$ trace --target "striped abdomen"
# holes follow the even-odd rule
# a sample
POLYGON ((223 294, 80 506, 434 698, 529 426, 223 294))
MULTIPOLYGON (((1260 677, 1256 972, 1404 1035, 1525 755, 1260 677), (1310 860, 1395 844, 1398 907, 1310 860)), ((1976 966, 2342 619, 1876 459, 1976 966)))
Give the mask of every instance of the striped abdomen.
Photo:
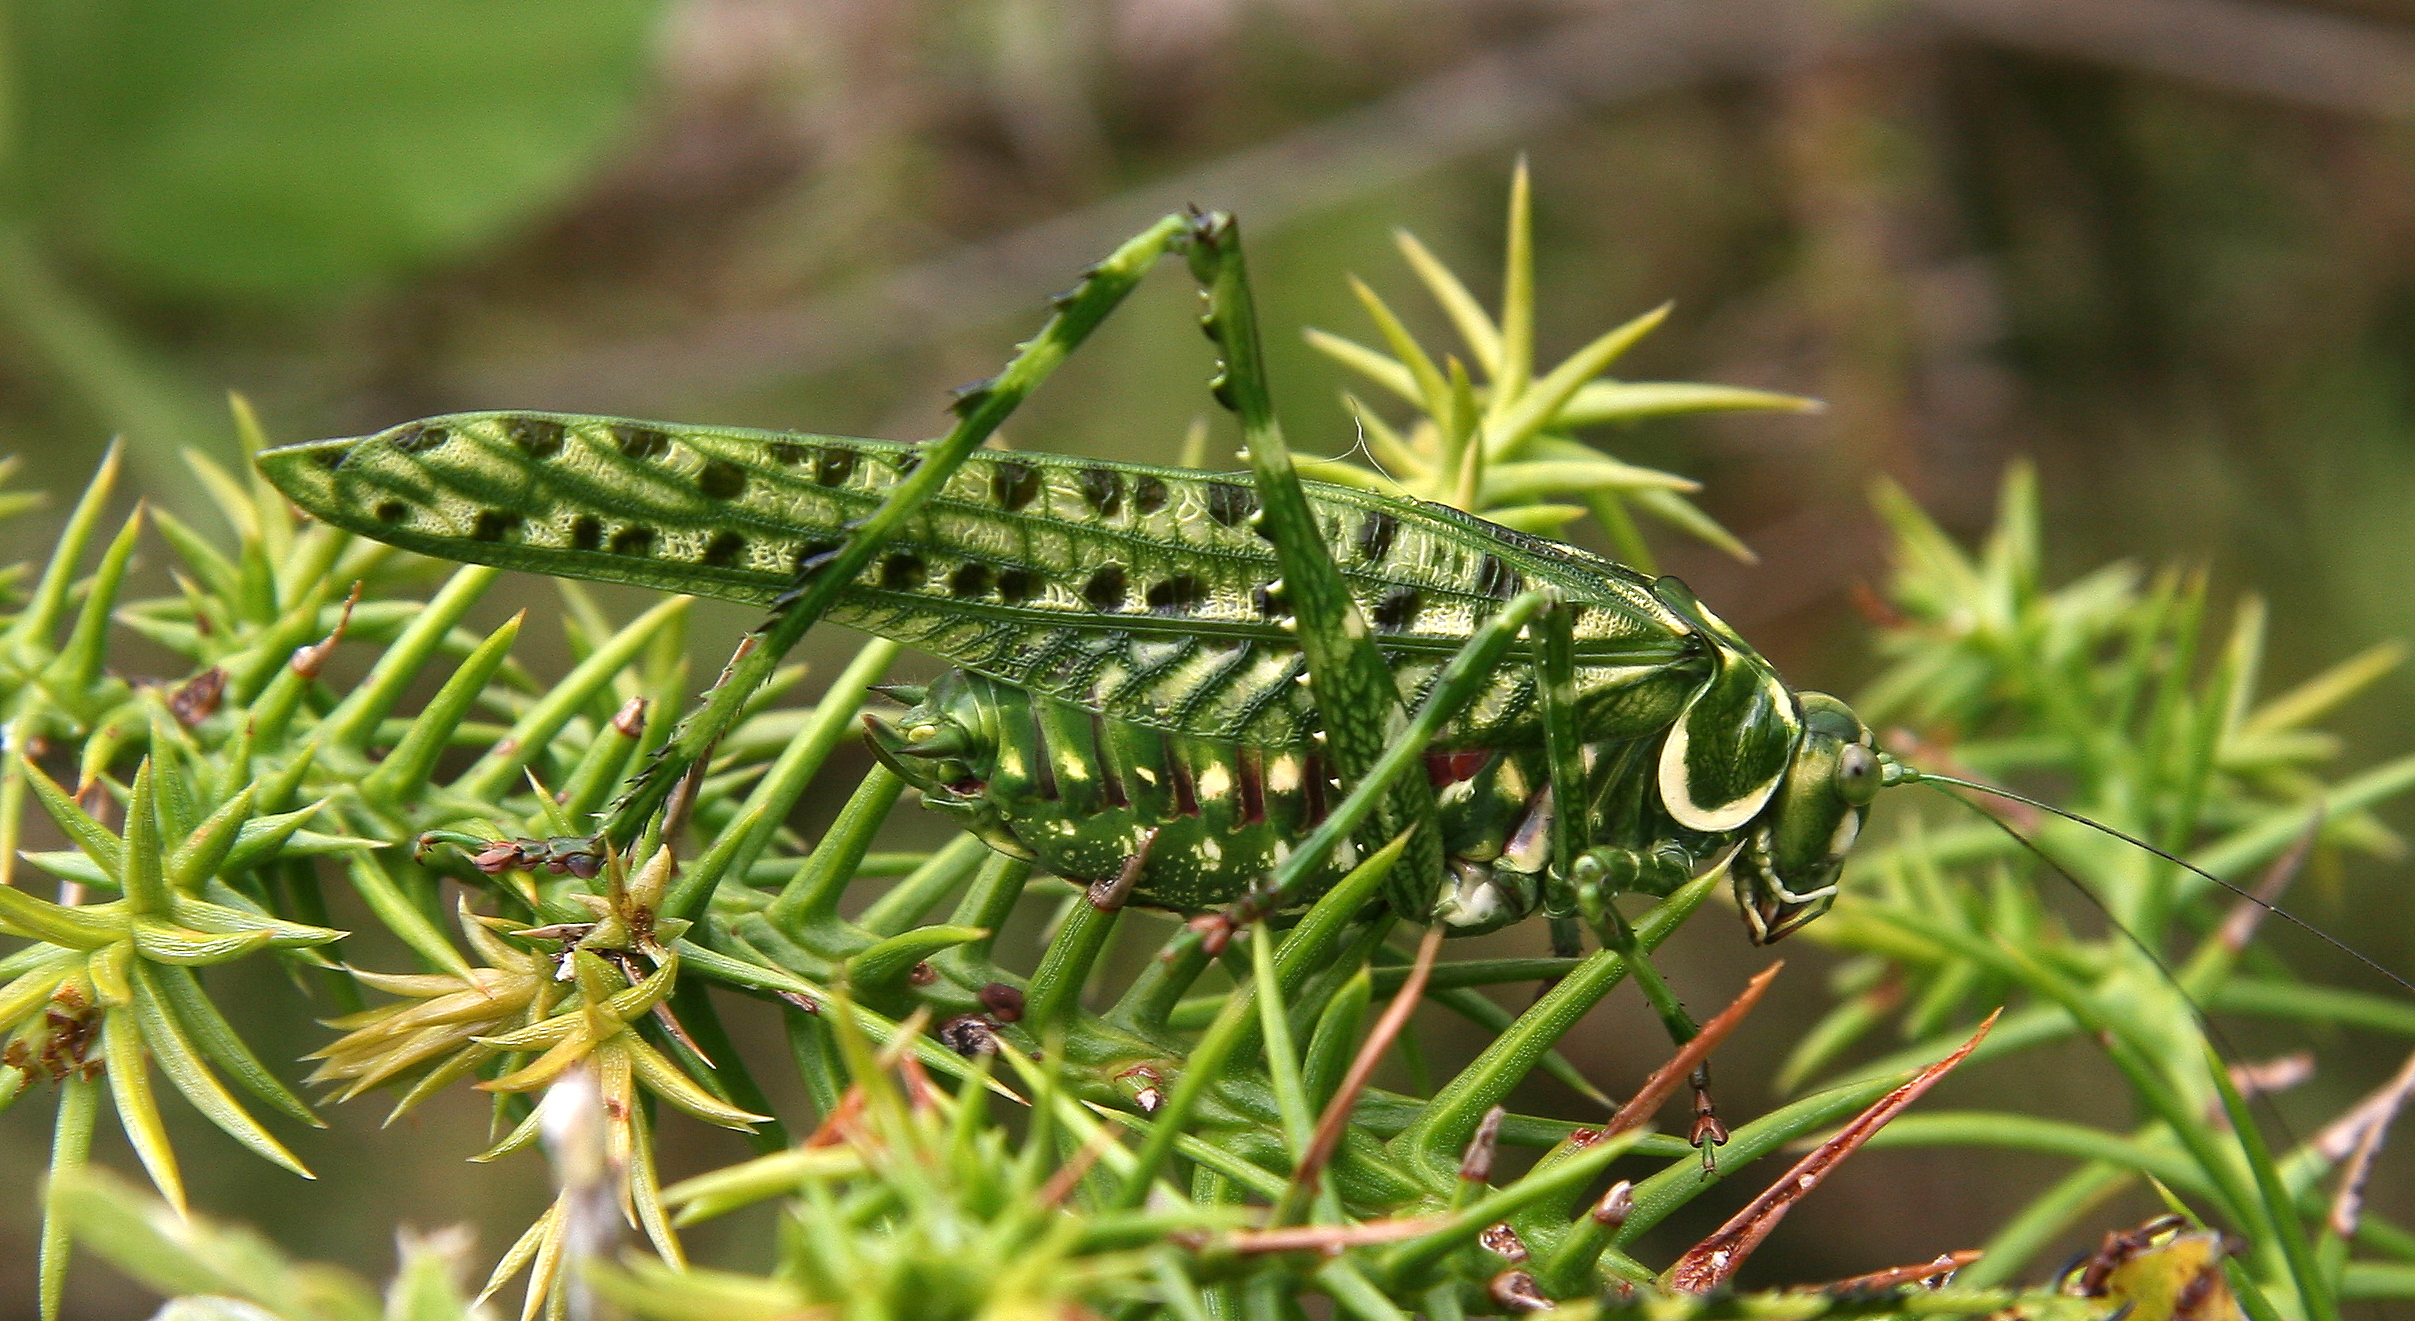
MULTIPOLYGON (((1115 878, 1131 858, 1142 859, 1131 902, 1194 913, 1229 902, 1277 867, 1340 799, 1331 766, 1311 748, 1269 748, 1138 725, 957 669, 941 676, 897 722, 870 721, 873 746, 882 759, 921 791, 925 805, 948 814, 1004 852, 1034 859, 1053 874, 1090 882, 1115 878)), ((1442 753, 1429 756, 1429 769, 1442 794, 1441 838, 1454 863, 1480 867, 1487 880, 1528 814, 1535 781, 1528 757, 1442 753)), ((1539 874, 1545 833, 1537 828, 1512 868, 1539 874)), ((1353 851, 1345 842, 1330 874, 1338 875, 1353 851)))

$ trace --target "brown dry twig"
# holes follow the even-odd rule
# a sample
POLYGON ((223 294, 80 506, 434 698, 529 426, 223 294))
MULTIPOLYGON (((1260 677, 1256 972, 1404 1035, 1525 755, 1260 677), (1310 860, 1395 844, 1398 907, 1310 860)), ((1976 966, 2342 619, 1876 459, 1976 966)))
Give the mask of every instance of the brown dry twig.
POLYGON ((2244 951, 2251 942, 2257 929, 2301 871, 2319 837, 2325 819, 2319 803, 2304 829, 2286 852, 2268 867, 2249 897, 2238 898, 2219 929, 2218 937, 2223 947, 2234 954, 2244 951))
POLYGON ((1733 1002, 1708 1022, 1645 1082, 1643 1086, 1621 1107, 1605 1129, 1605 1136, 1614 1136, 1642 1126, 1680 1085, 1754 1008, 1768 986, 1785 963, 1781 959, 1754 976, 1733 1002))
MULTIPOLYGON (((2334 1129, 2349 1125, 2356 1135, 2342 1171, 2340 1185, 2329 1213, 2330 1228, 2344 1239, 2354 1237, 2360 1225, 2366 1186, 2391 1124, 2415 1091, 2415 1054, 2411 1054, 2393 1079, 2348 1114, 2334 1129)), ((2323 1147, 2332 1130, 2317 1138, 2317 1148, 2323 1147)))
POLYGON ((1302 1190, 1310 1189, 1338 1146, 1359 1093, 1363 1090, 1378 1063, 1419 1003, 1439 951, 1444 929, 1438 924, 1428 928, 1411 969, 1383 1015, 1374 1026, 1328 1104, 1293 1176, 1293 1183, 1302 1190))
POLYGON ((1670 1289, 1679 1293, 1705 1294, 1728 1280, 1795 1204, 1819 1185, 1838 1165, 1961 1062, 1984 1039, 2002 1013, 2001 1008, 1987 1018, 1960 1048, 1880 1099, 1798 1163, 1715 1232, 1687 1251, 1664 1277, 1670 1289))
POLYGON ((1943 1253, 1928 1262, 1896 1267, 1849 1277, 1824 1284, 1798 1287, 1788 1292, 1812 1292, 1842 1295, 1872 1293, 1918 1284, 1933 1288, 1964 1267, 1976 1261, 1985 1254, 1980 1250, 1970 1249, 1943 1253))

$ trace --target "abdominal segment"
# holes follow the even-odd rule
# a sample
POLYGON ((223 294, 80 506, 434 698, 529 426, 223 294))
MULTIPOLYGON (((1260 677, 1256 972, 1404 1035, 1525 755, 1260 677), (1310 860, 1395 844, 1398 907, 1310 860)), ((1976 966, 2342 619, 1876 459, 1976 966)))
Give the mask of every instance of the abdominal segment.
MULTIPOLYGON (((1310 745, 1268 748, 1126 722, 958 669, 941 676, 897 721, 868 721, 874 748, 883 761, 922 791, 926 805, 955 817, 996 848, 1075 881, 1114 879, 1135 856, 1142 862, 1128 902, 1192 914, 1228 904, 1271 875, 1339 803, 1342 793, 1328 761, 1310 745)), ((1442 840, 1455 872, 1488 871, 1520 839, 1548 835, 1526 826, 1540 786, 1527 756, 1480 748, 1430 752, 1427 772, 1440 791, 1442 840)), ((1296 901, 1310 902, 1357 862, 1357 846, 1344 838, 1296 901)), ((1542 857, 1517 862, 1539 872, 1542 857)))

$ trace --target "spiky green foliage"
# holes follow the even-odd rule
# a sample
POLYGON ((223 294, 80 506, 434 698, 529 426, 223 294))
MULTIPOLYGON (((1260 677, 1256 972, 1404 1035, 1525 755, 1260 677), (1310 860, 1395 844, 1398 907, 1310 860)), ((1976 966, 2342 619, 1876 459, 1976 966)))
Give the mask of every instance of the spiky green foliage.
MULTIPOLYGON (((2308 1025, 2345 1023, 2415 1037, 2415 1003, 2303 982, 2266 950, 2245 958, 2267 910, 2118 839, 2017 805, 1996 810, 2038 848, 1969 813, 1903 815, 1894 841, 1864 850, 1863 880, 1810 937, 1857 954, 1839 973, 1850 994, 1799 1046, 1780 1083, 1812 1090, 1924 1056, 1973 1013, 2011 1002, 1983 1055, 2001 1059, 2080 1035, 2095 1038, 2131 1092, 2141 1125, 2105 1126, 1986 1111, 1915 1115, 1889 1128, 1880 1145, 1993 1145, 2073 1157, 2079 1167, 2000 1230, 1966 1280, 2007 1281, 2097 1203, 2147 1178, 2248 1242, 2243 1273, 2287 1315, 2334 1316, 2355 1247, 2404 1263, 2415 1242, 2403 1229, 2331 1206, 2322 1183, 2372 1117, 2353 1113, 2294 1151, 2268 1154, 2233 1085, 2257 1072, 2212 1055, 2201 1014, 2271 1017, 2308 1025), (1871 1063, 1840 1067, 1841 1058, 1892 1020, 1908 1045, 1871 1063), (2060 868, 2105 910, 2076 927, 2062 918, 2060 868)), ((2276 696, 2258 691, 2267 643, 2262 602, 2242 601, 2224 630, 2213 619, 2204 575, 2111 566, 2058 588, 2045 585, 2035 478, 2018 466, 2006 478, 1997 526, 1979 555, 1966 554, 1892 486, 1876 495, 1899 546, 1888 601, 1900 613, 1878 640, 1893 664, 1872 683, 1860 709, 1899 726, 1893 742, 1913 761, 1998 784, 2053 784, 2057 803, 2185 857, 2204 869, 2277 900, 2312 850, 2353 849, 2395 858, 2401 845, 2371 809, 2415 786, 2415 757, 2401 757, 2332 783, 2317 772, 2339 746, 2315 724, 2398 663, 2400 648, 2379 646, 2276 696)))
POLYGON ((1656 560, 1632 517, 1635 510, 1750 562, 1751 551, 1686 498, 1699 484, 1679 475, 1624 462, 1577 438, 1580 431, 1686 414, 1744 411, 1817 412, 1818 401, 1773 392, 1702 383, 1624 381, 1603 374, 1666 318, 1669 307, 1656 308, 1604 333, 1545 372, 1534 360, 1535 283, 1529 177, 1522 161, 1512 181, 1500 313, 1490 314, 1458 278, 1410 233, 1396 235, 1401 254, 1458 334, 1474 366, 1449 353, 1439 363, 1374 289, 1353 276, 1351 286, 1385 341, 1381 351, 1324 330, 1307 331, 1311 346, 1417 410, 1408 426, 1394 425, 1354 393, 1345 390, 1342 401, 1358 422, 1368 468, 1328 460, 1301 465, 1308 476, 1451 505, 1519 530, 1557 535, 1589 512, 1622 561, 1650 573, 1656 560))
MULTIPOLYGON (((48 750, 0 779, 0 830, 14 846, 35 804, 74 847, 29 857, 63 883, 56 903, 0 889, 0 928, 30 942, 5 958, 15 1089, 56 1077, 61 1172, 82 1164, 104 1083, 165 1193, 176 1169, 148 1096, 146 1058, 224 1129, 273 1158, 283 1149, 216 1081, 215 1069, 302 1121, 278 1069, 253 1060, 188 968, 251 954, 306 971, 340 1029, 314 1077, 346 1096, 395 1085, 400 1111, 451 1085, 496 1096, 500 1157, 547 1131, 529 1097, 587 1087, 604 1122, 555 1205, 502 1256, 487 1290, 529 1272, 522 1315, 565 1310, 583 1280, 646 1316, 1283 1317, 1317 1294, 1340 1316, 1375 1319, 1636 1308, 1652 1315, 2066 1314, 2102 1301, 2004 1289, 2038 1241, 2142 1171, 2253 1244, 2234 1276, 2251 1309, 2319 1318, 2342 1293, 2405 1291, 2404 1276, 2303 1231, 2319 1158, 2266 1155, 2186 1008, 2133 950, 2066 932, 2012 876, 2021 856, 1985 825, 1927 825, 1854 864, 1861 892, 1809 930, 1865 952, 1859 996, 1806 1045, 1791 1078, 1836 1077, 1735 1128, 1715 1163, 1642 1125, 1758 994, 1710 1025, 1640 1097, 1568 1120, 1504 1108, 1538 1068, 1599 1097, 1554 1046, 1720 887, 1713 872, 1631 916, 1631 933, 1579 957, 1475 960, 1411 940, 1381 896, 1414 855, 1385 804, 1459 700, 1548 602, 1520 597, 1471 641, 1423 707, 1379 728, 1372 759, 1300 860, 1371 824, 1378 847, 1339 885, 1275 922, 1281 885, 1193 925, 1113 904, 961 838, 922 856, 869 851, 904 786, 876 768, 810 845, 785 824, 899 650, 870 642, 808 711, 773 708, 799 612, 744 649, 679 747, 712 758, 652 800, 624 798, 613 851, 589 842, 616 786, 655 755, 687 692, 678 601, 615 627, 576 589, 564 589, 574 668, 546 683, 511 661, 521 619, 481 636, 463 625, 496 573, 461 568, 420 599, 424 565, 292 518, 272 492, 194 460, 234 537, 155 519, 180 568, 175 597, 119 602, 137 524, 110 543, 72 621, 73 585, 113 491, 108 463, 0 646, 12 748, 48 750), (2016 1139, 2097 1162, 2004 1232, 1961 1287, 1929 1289, 1914 1271, 1863 1291, 1700 1300, 1861 1144, 2016 1139), (2083 1029, 2104 1039, 2154 1121, 2139 1133, 1902 1111, 1965 1051, 1972 1067, 2083 1029), (719 1021, 714 990, 777 1005, 816 1115, 795 1148, 719 1021), (1837 1130, 1714 1237, 1669 1263, 1632 1256, 1638 1236, 1765 1154, 1837 1130), (759 1280, 688 1269, 678 1225, 767 1197, 785 1199, 777 1271, 759 1280), (1434 1085, 1394 1092, 1368 1082, 1422 1002, 1465 1014, 1494 1036, 1474 1061, 1434 1085), (754 1136, 759 1159, 662 1189, 651 1155, 655 1102, 754 1136), (348 968, 324 916, 329 883, 343 885, 422 965, 391 974, 348 968), (104 666, 111 617, 190 661, 171 684, 129 687, 104 666), (653 1256, 599 1263, 591 1193, 642 1231, 653 1256), (1835 1062, 1895 1007, 1915 1044, 1837 1075, 1835 1062), (995 935, 1029 906, 1055 917, 1036 959, 1009 961, 995 935), (1155 951, 1128 983, 1092 986, 1116 948, 1155 951), (1542 978, 1549 989, 1516 1014, 1480 991, 1542 978), (1494 1181, 1499 1145, 1541 1150, 1525 1174, 1494 1181), (2023 997, 1981 1042, 1966 1023, 2013 993, 2023 997), (404 693, 428 669, 445 681, 414 711, 404 693), (847 916, 848 887, 876 877, 881 896, 847 916)), ((2287 849, 2322 801, 2327 840, 2387 844, 2363 809, 2415 781, 2415 762, 2323 786, 2310 724, 2380 664, 2369 657, 2272 704, 2253 703, 2254 630, 2201 660, 2202 588, 2099 577, 2058 593, 2038 587, 2034 515, 2018 482, 2004 531, 1976 563, 1899 501, 1898 667, 1871 700, 1987 775, 2047 766, 2070 775, 2079 805, 2236 875, 2287 849)), ((1780 397, 1599 379, 1642 322, 1537 375, 1521 182, 1499 321, 1412 245, 1412 259, 1468 341, 1484 383, 1414 347, 1372 299, 1394 357, 1342 352, 1380 381, 1399 376, 1426 420, 1373 446, 1422 493, 1552 527, 1586 507, 1624 544, 1628 504, 1717 539, 1670 479, 1570 449, 1577 426, 1687 408, 1797 406, 1780 397)), ((2217 940, 2182 975, 2209 1006, 2415 1029, 2407 1005, 2286 982, 2217 940)), ((2153 941, 2210 920, 2209 897, 2182 875, 2056 827, 2043 835, 2153 941)), ((54 1185, 43 1302, 55 1311, 70 1224, 122 1257, 173 1226, 71 1177, 54 1185)), ((989 392, 969 400, 952 453, 978 442, 1002 389, 1033 386, 1068 344, 1056 322, 989 392)), ((1227 364, 1251 349, 1236 272, 1205 261, 1227 364)), ((1269 415, 1244 411, 1264 480, 1283 479, 1269 415)), ((2366 1216, 2364 1250, 2406 1256, 2410 1239, 2366 1216)))

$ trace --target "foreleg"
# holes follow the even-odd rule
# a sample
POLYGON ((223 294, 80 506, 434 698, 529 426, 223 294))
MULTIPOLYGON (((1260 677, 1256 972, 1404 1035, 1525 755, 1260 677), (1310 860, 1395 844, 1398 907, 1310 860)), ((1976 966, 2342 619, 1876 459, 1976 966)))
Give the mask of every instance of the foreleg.
MULTIPOLYGON (((1534 626, 1547 766, 1554 811, 1550 910, 1562 914, 1573 908, 1606 946, 1624 955, 1630 972, 1676 1046, 1684 1046, 1700 1030, 1633 936, 1633 930, 1608 898, 1625 890, 1665 894, 1691 877, 1695 859, 1672 843, 1647 852, 1620 848, 1587 849, 1583 763, 1575 713, 1573 621, 1564 604, 1546 611, 1534 626)), ((1708 1062, 1692 1072, 1695 1115, 1689 1138, 1710 1164, 1713 1149, 1729 1137, 1711 1099, 1708 1062)), ((1553 917, 1554 952, 1559 954, 1563 924, 1574 926, 1566 917, 1553 917)))

